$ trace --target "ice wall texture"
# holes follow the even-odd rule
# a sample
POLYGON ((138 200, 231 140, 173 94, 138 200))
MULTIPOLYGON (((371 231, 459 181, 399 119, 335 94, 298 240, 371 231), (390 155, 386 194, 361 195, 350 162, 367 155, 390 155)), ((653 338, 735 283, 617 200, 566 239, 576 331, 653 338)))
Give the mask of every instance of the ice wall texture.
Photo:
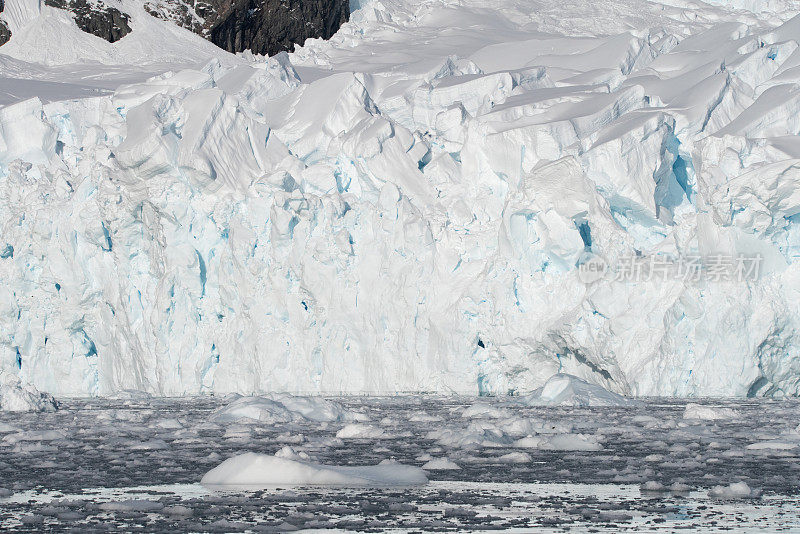
POLYGON ((295 54, 266 59, 239 57, 121 87, 108 96, 43 104, 35 98, 0 108, 0 365, 50 393, 104 395, 126 388, 166 395, 237 391, 352 392, 451 391, 482 393, 534 390, 556 373, 570 373, 620 393, 643 395, 779 395, 799 392, 800 232, 800 90, 800 24, 787 4, 757 13, 701 4, 613 1, 602 4, 551 2, 403 2, 388 0, 365 5, 329 42, 310 41, 295 54), (741 254, 762 254, 762 277, 744 281, 653 277, 640 281, 581 281, 576 264, 593 255, 613 265, 621 259, 741 254))

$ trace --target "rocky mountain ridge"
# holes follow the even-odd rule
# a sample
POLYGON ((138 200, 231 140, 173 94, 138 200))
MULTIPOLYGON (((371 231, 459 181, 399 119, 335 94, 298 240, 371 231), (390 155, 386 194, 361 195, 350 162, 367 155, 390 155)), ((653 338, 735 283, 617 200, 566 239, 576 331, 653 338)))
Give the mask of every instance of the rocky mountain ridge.
MULTIPOLYGON (((204 37, 221 48, 234 53, 250 50, 255 54, 273 55, 282 51, 291 51, 295 44, 301 44, 308 38, 330 38, 349 17, 349 2, 344 0, 152 0, 143 3, 142 8, 150 16, 173 23, 204 37)), ((44 5, 70 12, 80 30, 113 43, 131 33, 132 6, 120 0, 43 0, 44 5)), ((12 38, 12 31, 2 17, 4 2, 0 0, 0 47, 12 38)))

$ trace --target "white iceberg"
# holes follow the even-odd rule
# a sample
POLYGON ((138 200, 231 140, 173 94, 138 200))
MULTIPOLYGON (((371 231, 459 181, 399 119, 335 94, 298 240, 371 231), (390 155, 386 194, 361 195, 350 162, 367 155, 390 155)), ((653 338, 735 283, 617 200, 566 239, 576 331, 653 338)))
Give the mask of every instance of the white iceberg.
POLYGON ((33 385, 24 383, 16 376, 9 372, 0 371, 0 410, 7 411, 26 411, 49 412, 58 410, 58 403, 51 395, 38 391, 33 385))
POLYGON ((373 466, 331 466, 253 453, 245 453, 227 460, 204 475, 200 483, 209 486, 276 486, 280 485, 301 486, 404 486, 426 484, 428 480, 423 469, 390 461, 385 461, 373 466))
POLYGON ((439 458, 434 458, 426 462, 422 467, 423 470, 461 470, 460 466, 448 458, 444 457, 439 458))
POLYGON ((589 383, 577 377, 566 374, 556 374, 547 380, 544 386, 521 398, 521 402, 530 405, 561 406, 629 406, 637 404, 634 400, 609 391, 600 386, 589 383))
POLYGON ((513 443, 513 447, 546 450, 573 451, 598 451, 603 449, 602 445, 595 436, 577 433, 563 433, 559 434, 526 436, 517 440, 513 443))
POLYGON ((497 461, 501 463, 518 464, 527 463, 531 462, 532 458, 529 454, 522 452, 511 452, 498 457, 497 461))
POLYGON ((688 403, 684 409, 683 418, 689 420, 723 420, 736 418, 738 414, 735 409, 718 406, 704 405, 694 403, 688 403))
POLYGON ((336 433, 336 437, 342 439, 384 439, 394 437, 383 429, 373 425, 355 423, 353 424, 348 424, 336 433))
POLYGON ((269 397, 251 396, 242 397, 235 395, 233 401, 226 405, 217 409, 208 417, 211 422, 226 423, 234 422, 245 423, 249 422, 266 424, 283 423, 299 420, 308 420, 318 422, 353 421, 365 419, 364 415, 346 409, 337 403, 318 397, 304 397, 285 395, 274 395, 269 397))
POLYGON ((761 493, 759 490, 753 489, 745 482, 741 481, 724 486, 720 485, 714 486, 709 492, 709 496, 721 499, 747 499, 760 497, 761 493))

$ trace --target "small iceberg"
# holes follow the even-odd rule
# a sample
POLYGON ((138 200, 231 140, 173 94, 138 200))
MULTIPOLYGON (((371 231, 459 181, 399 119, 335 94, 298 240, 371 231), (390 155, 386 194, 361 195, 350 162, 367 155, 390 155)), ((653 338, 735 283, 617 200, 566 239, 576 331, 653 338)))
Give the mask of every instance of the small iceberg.
POLYGON ((761 494, 760 490, 750 488, 748 484, 742 481, 736 483, 732 483, 726 486, 722 485, 714 486, 709 492, 709 496, 714 498, 731 500, 740 499, 754 499, 759 498, 761 494))
POLYGON ((417 467, 401 464, 391 460, 385 460, 378 465, 368 466, 332 466, 286 458, 253 453, 245 453, 229 459, 210 471, 202 478, 201 483, 206 486, 254 486, 258 487, 279 486, 398 486, 423 485, 428 482, 425 471, 417 467))
POLYGON ((216 423, 251 423, 274 424, 296 421, 332 422, 343 421, 358 421, 367 419, 365 415, 348 410, 336 403, 319 397, 297 397, 289 395, 271 395, 266 397, 256 396, 240 396, 234 394, 230 403, 217 409, 210 415, 209 420, 216 423))
POLYGON ((609 391, 598 385, 592 384, 573 375, 558 373, 549 378, 545 384, 528 395, 521 397, 522 403, 533 406, 572 406, 576 407, 601 406, 630 406, 638 404, 637 401, 609 391))
POLYGON ((733 419, 737 417, 738 413, 734 410, 730 408, 690 403, 686 405, 683 415, 683 419, 696 420, 716 420, 733 419))
POLYGON ((7 371, 0 371, 0 411, 19 412, 24 412, 28 411, 37 412, 52 412, 58 410, 58 403, 50 394, 38 391, 33 385, 24 382, 17 376, 7 371))

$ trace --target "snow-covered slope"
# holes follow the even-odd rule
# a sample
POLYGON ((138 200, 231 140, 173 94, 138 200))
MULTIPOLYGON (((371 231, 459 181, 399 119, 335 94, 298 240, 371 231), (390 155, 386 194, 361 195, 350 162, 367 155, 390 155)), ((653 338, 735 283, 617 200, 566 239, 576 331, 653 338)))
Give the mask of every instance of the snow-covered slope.
POLYGON ((72 12, 46 5, 43 0, 7 0, 5 8, 0 17, 7 22, 12 34, 11 40, 0 48, 0 57, 7 56, 28 62, 55 65, 82 63, 104 70, 101 65, 120 65, 135 68, 150 64, 170 65, 181 64, 196 65, 214 58, 223 58, 229 55, 201 37, 175 25, 155 18, 147 14, 140 0, 118 0, 110 3, 130 14, 131 32, 119 41, 112 43, 78 29, 72 12))
POLYGON ((6 2, 0 17, 13 33, 10 41, 0 47, 0 105, 10 104, 35 96, 46 102, 92 97, 111 93, 121 85, 140 82, 171 69, 189 68, 200 69, 210 61, 215 60, 226 66, 237 63, 235 57, 202 38, 171 23, 151 17, 137 0, 120 0, 114 4, 131 14, 130 23, 133 31, 122 39, 112 43, 79 29, 71 12, 48 6, 39 0, 12 0, 6 2))
POLYGON ((200 2, 177 0, 12 0, 0 5, 0 47, 13 37, 13 44, 2 52, 57 64, 72 60, 86 60, 96 57, 116 59, 125 58, 124 64, 170 59, 179 61, 198 55, 185 45, 194 41, 194 46, 203 49, 197 38, 193 40, 180 32, 179 27, 188 30, 230 52, 250 51, 260 54, 272 54, 290 50, 310 37, 328 38, 349 18, 348 0, 208 0, 200 2), (71 31, 76 27, 82 31, 76 34, 71 31), (104 43, 94 39, 99 36, 104 43))
MULTIPOLYGON (((9 97, 0 115, 0 364, 52 394, 104 394, 130 388, 161 394, 285 391, 360 392, 429 391, 498 392, 534 390, 556 373, 569 373, 619 393, 683 395, 797 394, 800 376, 799 194, 800 24, 794 2, 772 1, 732 7, 679 0, 583 2, 377 0, 367 4, 329 41, 311 40, 294 54, 265 59, 216 53, 206 67, 185 69, 185 62, 203 60, 206 42, 177 28, 172 41, 153 38, 147 45, 191 51, 170 74, 116 88, 112 94, 62 101, 36 83, 9 97)), ((68 46, 59 60, 13 38, 8 52, 24 72, 79 72, 68 46), (57 67, 23 64, 22 60, 57 63, 57 67)), ((120 48, 136 31, 93 59, 139 66, 145 48, 120 48)))

